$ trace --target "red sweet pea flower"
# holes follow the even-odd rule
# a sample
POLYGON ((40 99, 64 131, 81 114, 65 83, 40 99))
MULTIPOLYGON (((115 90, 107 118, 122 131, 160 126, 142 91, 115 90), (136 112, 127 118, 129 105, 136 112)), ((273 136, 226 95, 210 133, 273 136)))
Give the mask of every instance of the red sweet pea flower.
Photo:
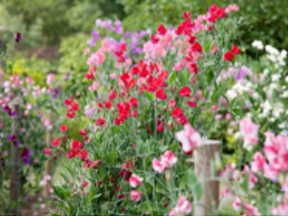
POLYGON ((96 122, 96 126, 100 126, 104 124, 105 124, 105 119, 99 117, 96 122))
POLYGON ((51 146, 59 146, 60 144, 60 140, 57 138, 55 138, 53 142, 52 141, 51 146))
POLYGON ((116 119, 115 117, 114 122, 116 125, 120 125, 121 123, 121 122, 117 117, 116 119))
POLYGON ((151 36, 152 40, 153 45, 154 44, 157 44, 159 40, 160 39, 152 34, 151 36))
POLYGON ((216 12, 217 17, 220 18, 225 18, 226 14, 225 16, 225 9, 223 8, 219 8, 216 12))
POLYGON ((188 106, 192 107, 192 108, 197 106, 197 102, 193 102, 189 100, 187 102, 188 106))
POLYGON ((44 151, 45 154, 51 154, 52 150, 51 152, 51 149, 45 148, 44 151))
POLYGON ((67 131, 67 126, 65 125, 61 125, 60 128, 61 133, 62 132, 67 131))
POLYGON ((110 109, 113 105, 111 101, 107 100, 105 100, 105 105, 107 109, 110 109))
POLYGON ((167 31, 165 27, 161 24, 158 28, 157 30, 158 34, 163 35, 165 35, 167 31))
POLYGON ((180 96, 183 97, 190 97, 191 90, 187 87, 185 85, 179 92, 180 96))
POLYGON ((177 107, 171 112, 173 113, 171 113, 174 118, 178 118, 182 117, 183 113, 181 108, 177 107))
POLYGON ((137 107, 138 105, 138 99, 134 97, 132 97, 132 99, 131 97, 129 101, 132 107, 137 107))
POLYGON ((198 53, 203 54, 202 47, 197 41, 192 45, 191 50, 194 52, 200 52, 198 53))
POLYGON ((87 181, 85 181, 80 185, 84 188, 89 184, 87 181))
POLYGON ((120 51, 126 51, 127 49, 127 48, 125 43, 121 44, 120 44, 118 48, 120 51))
POLYGON ((133 118, 134 117, 137 117, 138 113, 137 109, 136 111, 135 109, 132 113, 133 118))
POLYGON ((229 51, 225 53, 224 56, 224 60, 227 61, 231 61, 235 58, 234 57, 231 51, 229 51))
POLYGON ((84 129, 80 130, 79 132, 82 136, 86 136, 87 134, 85 127, 84 129))
POLYGON ((233 45, 232 50, 231 49, 232 54, 237 55, 241 53, 241 50, 235 45, 233 45))
POLYGON ((208 11, 211 13, 213 13, 217 11, 218 9, 217 5, 216 4, 212 4, 212 5, 209 9, 208 11))
POLYGON ((161 89, 156 92, 156 97, 162 100, 166 100, 167 99, 167 95, 165 94, 165 90, 163 89, 161 89))
POLYGON ((124 169, 127 168, 134 169, 136 169, 130 164, 125 164, 121 167, 123 168, 120 172, 119 176, 121 177, 124 176, 125 180, 129 181, 130 178, 132 174, 133 173, 129 170, 124 169))
POLYGON ((111 100, 116 99, 118 95, 116 91, 117 90, 112 90, 111 94, 107 97, 111 100))
POLYGON ((72 113, 68 113, 65 115, 69 118, 74 118, 76 116, 74 112, 72 113))
POLYGON ((190 19, 191 14, 190 11, 190 9, 186 14, 185 12, 182 14, 185 19, 190 19))
POLYGON ((131 69, 132 76, 133 75, 135 75, 139 73, 140 71, 139 67, 135 66, 134 65, 131 69))

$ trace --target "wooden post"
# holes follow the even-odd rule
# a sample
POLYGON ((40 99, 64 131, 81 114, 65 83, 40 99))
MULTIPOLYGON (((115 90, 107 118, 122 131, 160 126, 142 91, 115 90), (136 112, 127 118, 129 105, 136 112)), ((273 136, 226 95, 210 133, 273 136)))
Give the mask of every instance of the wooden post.
POLYGON ((20 104, 16 103, 12 105, 12 109, 15 113, 15 114, 12 118, 12 130, 11 135, 16 137, 16 138, 15 142, 11 142, 11 170, 10 179, 11 177, 10 186, 10 198, 9 196, 10 215, 18 215, 20 214, 19 207, 19 187, 20 187, 19 183, 19 179, 20 161, 19 149, 20 148, 15 145, 19 140, 20 130, 20 117, 21 119, 20 110, 20 104))
MULTIPOLYGON (((49 128, 46 132, 46 144, 47 148, 50 148, 53 140, 53 129, 52 127, 49 131, 49 128)), ((51 177, 52 171, 52 159, 50 159, 46 161, 45 168, 45 175, 50 175, 51 177)), ((47 198, 49 195, 49 191, 50 183, 47 183, 44 187, 44 198, 47 198)), ((49 119, 50 125, 54 126, 53 125, 53 112, 54 111, 50 110, 49 115, 49 119)))
POLYGON ((202 140, 201 146, 197 147, 194 152, 195 152, 194 157, 194 167, 195 173, 199 180, 201 184, 203 191, 202 197, 198 200, 195 199, 194 204, 194 216, 204 216, 211 215, 211 209, 218 209, 219 199, 219 181, 211 180, 213 174, 211 172, 211 161, 215 159, 217 154, 220 155, 220 146, 221 142, 216 140, 202 140))

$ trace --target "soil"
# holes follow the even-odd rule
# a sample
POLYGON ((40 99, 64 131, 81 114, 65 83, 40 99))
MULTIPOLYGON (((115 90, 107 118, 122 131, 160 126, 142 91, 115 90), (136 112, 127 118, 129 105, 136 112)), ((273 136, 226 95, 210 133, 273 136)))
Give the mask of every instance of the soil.
POLYGON ((62 215, 61 212, 54 203, 50 204, 50 206, 46 206, 45 208, 41 208, 40 205, 45 203, 44 201, 45 199, 40 195, 33 195, 35 196, 30 196, 25 199, 25 203, 22 204, 21 211, 21 215, 24 216, 43 216, 50 215, 51 212, 55 212, 60 215, 62 215))

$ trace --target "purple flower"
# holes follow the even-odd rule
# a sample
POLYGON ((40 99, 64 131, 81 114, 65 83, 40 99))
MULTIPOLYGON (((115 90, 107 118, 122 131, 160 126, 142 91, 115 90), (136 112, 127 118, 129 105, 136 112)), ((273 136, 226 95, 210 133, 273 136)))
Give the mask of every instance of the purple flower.
POLYGON ((89 39, 91 40, 87 40, 87 44, 88 44, 92 47, 94 47, 96 43, 97 42, 93 39, 89 39))
POLYGON ((116 26, 115 25, 114 30, 117 34, 122 34, 123 32, 123 27, 121 26, 116 26))
POLYGON ((101 91, 97 91, 97 100, 101 100, 101 91))
POLYGON ((98 33, 94 30, 93 31, 92 30, 90 34, 94 37, 93 38, 97 40, 101 38, 100 37, 98 33))
POLYGON ((241 70, 240 69, 239 73, 241 77, 245 78, 247 75, 245 71, 241 70))
POLYGON ((12 135, 10 134, 9 133, 7 139, 11 141, 12 141, 12 135))
POLYGON ((21 156, 23 163, 28 164, 30 164, 30 157, 31 151, 29 149, 25 148, 23 148, 21 154, 21 156))
POLYGON ((115 23, 116 26, 122 26, 122 24, 120 20, 116 20, 115 23))
POLYGON ((21 33, 17 32, 19 33, 16 33, 15 41, 18 42, 20 42, 22 38, 21 33))
POLYGON ((176 29, 172 26, 174 25, 171 25, 169 28, 169 30, 173 31, 174 30, 176 29))
POLYGON ((95 25, 98 27, 103 27, 105 23, 105 22, 100 19, 98 19, 95 21, 95 25))
POLYGON ((112 31, 112 21, 111 20, 107 20, 105 21, 104 22, 104 27, 111 31, 112 31))
POLYGON ((135 46, 140 44, 139 40, 135 37, 132 37, 131 40, 131 46, 135 46))
POLYGON ((128 31, 123 35, 127 38, 130 38, 131 36, 129 31, 128 31))
POLYGON ((279 181, 280 180, 276 179, 272 181, 275 183, 279 183, 279 181))
POLYGON ((234 76, 234 80, 237 81, 242 78, 240 76, 239 74, 238 74, 234 76))
POLYGON ((142 38, 146 35, 146 31, 143 30, 142 29, 138 35, 139 40, 141 38, 142 38))

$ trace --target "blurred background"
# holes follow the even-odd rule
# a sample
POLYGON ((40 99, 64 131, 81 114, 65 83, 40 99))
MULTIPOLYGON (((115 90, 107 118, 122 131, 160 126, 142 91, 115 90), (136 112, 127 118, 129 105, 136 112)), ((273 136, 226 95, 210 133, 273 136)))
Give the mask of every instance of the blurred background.
POLYGON ((14 40, 15 32, 21 32, 22 36, 21 43, 17 44, 13 57, 16 73, 30 73, 35 72, 46 75, 48 72, 57 73, 69 73, 75 71, 87 70, 83 53, 84 48, 89 46, 86 41, 91 38, 90 32, 95 28, 95 20, 99 18, 102 19, 121 20, 124 28, 124 33, 127 30, 134 30, 138 31, 142 30, 151 29, 153 34, 160 23, 168 27, 172 24, 175 26, 181 22, 182 18, 182 12, 190 10, 193 18, 206 12, 213 3, 221 7, 236 3, 241 9, 233 16, 244 17, 242 25, 239 28, 239 36, 236 41, 246 53, 253 57, 253 52, 250 52, 251 43, 255 40, 260 40, 266 44, 270 44, 279 49, 288 49, 288 16, 288 0, 225 0, 56 0, 0 0, 0 52, 9 48, 9 41, 14 40))

